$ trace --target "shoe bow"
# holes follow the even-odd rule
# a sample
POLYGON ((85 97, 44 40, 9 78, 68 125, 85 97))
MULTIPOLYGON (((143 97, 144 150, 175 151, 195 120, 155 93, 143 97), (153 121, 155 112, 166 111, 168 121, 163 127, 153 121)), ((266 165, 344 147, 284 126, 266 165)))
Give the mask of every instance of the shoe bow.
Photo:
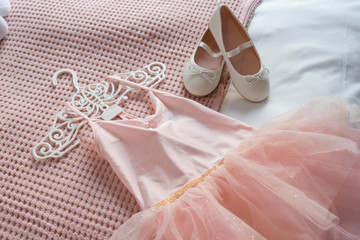
POLYGON ((190 69, 191 73, 190 75, 194 75, 199 74, 203 75, 207 80, 211 82, 216 78, 216 74, 214 72, 205 70, 206 69, 202 69, 197 66, 192 64, 192 65, 189 66, 189 71, 190 69))
POLYGON ((266 68, 263 69, 263 70, 258 73, 254 75, 250 75, 244 76, 244 80, 248 83, 252 83, 257 81, 260 80, 266 80, 269 76, 269 70, 266 68))

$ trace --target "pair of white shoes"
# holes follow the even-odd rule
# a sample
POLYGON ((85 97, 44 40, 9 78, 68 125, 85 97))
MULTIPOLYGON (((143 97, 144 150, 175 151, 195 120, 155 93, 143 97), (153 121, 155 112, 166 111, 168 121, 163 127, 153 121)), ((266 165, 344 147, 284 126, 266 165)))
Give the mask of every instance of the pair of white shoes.
POLYGON ((0 0, 0 41, 5 36, 8 30, 8 25, 3 17, 4 17, 9 13, 10 9, 10 4, 9 0, 0 0))
POLYGON ((233 84, 237 91, 246 99, 253 102, 259 102, 267 98, 269 91, 269 71, 264 67, 259 55, 252 41, 244 27, 235 16, 229 7, 220 2, 219 6, 212 15, 209 22, 209 27, 203 35, 196 49, 185 66, 183 76, 183 80, 186 90, 193 95, 198 96, 206 96, 217 88, 223 68, 226 63, 233 84))

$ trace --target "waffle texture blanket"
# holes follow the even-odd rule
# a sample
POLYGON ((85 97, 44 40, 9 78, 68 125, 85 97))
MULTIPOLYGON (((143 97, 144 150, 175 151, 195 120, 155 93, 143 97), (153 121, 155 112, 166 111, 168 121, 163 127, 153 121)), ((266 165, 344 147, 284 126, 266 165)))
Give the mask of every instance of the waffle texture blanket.
MULTIPOLYGON (((158 87, 162 90, 193 99, 213 109, 218 110, 229 85, 228 74, 224 71, 220 85, 211 95, 203 98, 195 98, 187 94, 182 84, 182 69, 206 28, 208 19, 216 6, 215 1, 199 0, 195 1, 179 0, 170 1, 146 0, 98 1, 94 0, 64 1, 50 0, 44 1, 13 0, 11 4, 11 12, 5 18, 9 26, 8 34, 0 42, 0 105, 1 109, 0 128, 0 239, 107 239, 125 221, 140 209, 135 200, 115 175, 108 163, 100 159, 94 150, 90 128, 86 126, 81 129, 78 136, 82 143, 64 157, 59 159, 38 161, 33 158, 30 150, 49 131, 56 113, 65 107, 65 102, 69 101, 74 92, 70 77, 64 76, 56 88, 51 85, 51 75, 60 68, 70 68, 76 70, 81 85, 99 82, 107 76, 115 73, 135 70, 155 61, 163 62, 167 67, 166 78, 158 87)), ((262 0, 230 0, 226 2, 243 23, 247 27, 255 9, 262 0)), ((146 106, 135 102, 129 102, 127 108, 135 114, 144 115, 149 111, 146 106)))

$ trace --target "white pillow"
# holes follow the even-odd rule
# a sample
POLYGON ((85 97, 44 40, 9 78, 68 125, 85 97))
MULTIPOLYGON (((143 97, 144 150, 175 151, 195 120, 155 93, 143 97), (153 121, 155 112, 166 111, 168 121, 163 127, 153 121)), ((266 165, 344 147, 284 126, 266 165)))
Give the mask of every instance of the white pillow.
POLYGON ((360 1, 356 0, 348 1, 336 1, 320 0, 314 1, 292 0, 264 0, 257 9, 249 27, 249 33, 253 40, 265 65, 270 71, 271 90, 269 98, 261 103, 252 103, 243 99, 232 86, 225 98, 221 109, 222 113, 234 117, 254 126, 259 126, 273 117, 285 112, 313 97, 327 95, 338 95, 346 102, 360 105, 360 1))

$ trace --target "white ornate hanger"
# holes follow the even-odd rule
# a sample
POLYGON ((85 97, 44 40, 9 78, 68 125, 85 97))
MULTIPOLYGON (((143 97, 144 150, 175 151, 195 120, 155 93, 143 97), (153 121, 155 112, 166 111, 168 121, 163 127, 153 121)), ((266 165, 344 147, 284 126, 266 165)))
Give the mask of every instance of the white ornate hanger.
MULTIPOLYGON (((128 98, 127 94, 135 88, 127 86, 109 81, 102 81, 98 83, 90 84, 82 87, 78 84, 76 72, 70 69, 61 69, 54 74, 52 80, 54 86, 56 86, 58 76, 64 73, 71 73, 73 80, 73 84, 77 92, 73 96, 71 102, 72 106, 90 118, 97 119, 111 120, 120 114, 124 110, 118 105, 122 100, 128 98)), ((51 129, 47 135, 32 149, 33 157, 39 160, 42 159, 59 158, 77 146, 81 142, 76 137, 79 130, 83 125, 87 123, 86 119, 73 111, 66 109, 62 109, 56 116, 51 129)), ((114 74, 112 77, 120 78, 135 82, 148 87, 153 88, 163 80, 165 76, 164 73, 166 68, 163 63, 155 62, 140 69, 133 72, 114 74)))

